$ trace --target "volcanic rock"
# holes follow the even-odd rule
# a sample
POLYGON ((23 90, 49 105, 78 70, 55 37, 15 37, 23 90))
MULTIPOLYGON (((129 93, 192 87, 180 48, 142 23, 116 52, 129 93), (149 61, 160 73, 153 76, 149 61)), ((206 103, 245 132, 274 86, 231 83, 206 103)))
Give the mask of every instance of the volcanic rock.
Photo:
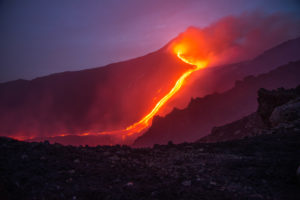
POLYGON ((279 67, 265 74, 247 77, 241 81, 237 81, 232 89, 222 93, 216 93, 199 98, 192 99, 187 107, 181 110, 175 110, 164 117, 160 117, 153 121, 152 125, 147 132, 135 140, 134 147, 143 147, 152 146, 157 143, 160 144, 166 144, 171 140, 175 143, 195 141, 208 135, 213 127, 217 127, 225 125, 243 118, 243 127, 234 130, 237 136, 230 139, 235 139, 245 137, 248 135, 259 135, 261 130, 260 127, 255 127, 259 124, 270 125, 269 119, 274 108, 286 103, 296 96, 282 89, 282 94, 272 92, 265 89, 260 89, 258 101, 257 98, 257 92, 260 88, 275 89, 279 87, 293 88, 300 84, 300 61, 296 61, 279 67), (258 114, 252 115, 256 110, 258 114), (258 104, 259 107, 257 111, 258 104))
POLYGON ((21 142, 0 136, 0 199, 75 199, 123 199, 127 200, 136 199, 175 199, 186 200, 201 199, 205 200, 242 199, 278 199, 291 200, 300 198, 299 183, 295 180, 300 179, 300 147, 299 118, 291 117, 281 113, 289 113, 293 111, 297 103, 298 89, 266 91, 260 94, 261 103, 266 106, 260 106, 263 112, 258 112, 254 115, 225 126, 217 128, 223 135, 242 135, 244 130, 240 128, 244 125, 249 132, 253 131, 252 137, 232 141, 212 143, 187 143, 163 145, 157 145, 153 148, 133 148, 119 145, 115 146, 79 147, 53 144, 21 142), (278 120, 280 124, 272 126, 273 123, 266 125, 264 121, 272 122, 269 118, 276 109, 281 107, 285 109, 280 109, 278 120), (286 99, 286 94, 292 94, 293 98, 287 100, 275 106, 265 104, 263 100, 269 98, 271 93, 274 102, 282 102, 280 99, 286 99), (257 134, 262 129, 273 134, 257 134), (40 159, 43 155, 47 160, 40 159), (257 117, 263 118, 257 121, 257 117), (265 126, 260 127, 261 123, 265 126))
MULTIPOLYGON (((287 133, 280 133, 278 129, 274 129, 274 134, 267 134, 241 140, 214 144, 196 143, 188 143, 169 145, 160 145, 155 148, 134 149, 128 148, 121 160, 116 160, 114 166, 110 165, 111 157, 103 156, 103 152, 111 152, 112 155, 123 150, 122 147, 104 146, 100 149, 96 147, 77 147, 49 145, 40 144, 38 148, 33 148, 38 143, 28 143, 0 138, 0 198, 4 200, 9 199, 71 199, 75 196, 79 199, 202 199, 254 199, 259 196, 263 199, 294 199, 300 196, 299 185, 294 181, 296 176, 295 171, 299 166, 300 160, 300 134, 292 130, 287 133), (19 158, 24 154, 30 154, 30 158, 24 162, 19 158), (45 156, 48 161, 41 160, 40 156, 45 156), (81 162, 75 163, 76 158, 81 162)), ((300 167, 296 173, 299 178, 300 167)))

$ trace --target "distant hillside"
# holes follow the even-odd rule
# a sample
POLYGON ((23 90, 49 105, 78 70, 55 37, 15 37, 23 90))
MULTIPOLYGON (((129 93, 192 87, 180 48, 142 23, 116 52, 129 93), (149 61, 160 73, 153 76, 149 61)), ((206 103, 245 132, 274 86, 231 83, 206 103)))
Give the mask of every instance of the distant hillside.
POLYGON ((176 99, 168 104, 170 110, 171 109, 179 105, 182 108, 186 107, 190 100, 190 97, 203 97, 208 94, 211 94, 215 92, 221 93, 233 87, 236 80, 240 80, 249 75, 257 75, 268 72, 282 65, 287 64, 292 61, 300 60, 300 37, 295 39, 286 41, 266 51, 252 60, 242 62, 233 64, 225 65, 220 67, 210 68, 205 69, 199 72, 188 81, 188 86, 183 89, 178 95, 180 99, 176 99), (185 98, 184 101, 181 99, 185 98))
POLYGON ((51 144, 47 141, 43 142, 22 142, 0 136, 0 199, 29 199, 120 199, 124 200, 135 199, 145 200, 154 199, 206 200, 277 199, 292 200, 300 198, 300 147, 300 86, 295 89, 286 90, 282 88, 274 91, 260 89, 258 93, 258 100, 259 104, 256 115, 260 120, 253 121, 251 116, 217 128, 205 139, 214 139, 217 143, 203 143, 208 141, 200 140, 200 142, 175 144, 170 142, 166 145, 155 145, 151 148, 134 148, 124 145, 89 147, 91 146, 64 146, 60 144, 51 144), (240 139, 235 141, 220 142, 220 140, 229 139, 240 139), (258 131, 266 133, 255 137, 244 137, 258 135, 258 131))
MULTIPOLYGON (((0 136, 28 136, 40 138, 52 137, 61 134, 77 134, 87 132, 94 132, 124 128, 137 121, 149 111, 161 97, 168 92, 182 72, 190 66, 183 63, 173 54, 167 51, 167 46, 153 53, 138 58, 93 69, 73 72, 65 72, 38 78, 30 81, 18 80, 0 84, 0 136)), ((224 66, 207 68, 190 77, 186 84, 164 108, 161 114, 166 114, 175 107, 186 107, 191 97, 200 97, 217 92, 224 92, 233 86, 236 80, 241 79, 250 74, 257 74, 268 71, 278 66, 300 58, 300 38, 281 43, 253 60, 224 66)), ((59 137, 52 138, 53 141, 62 141, 66 144, 76 144, 81 141, 85 144, 94 144, 97 140, 101 144, 106 144, 117 141, 107 136, 97 138, 91 137, 72 137, 67 138, 59 137)))
POLYGON ((151 146, 154 144, 165 144, 169 141, 173 141, 175 143, 194 141, 208 134, 213 127, 223 125, 239 119, 255 111, 257 107, 256 93, 259 88, 263 88, 272 89, 280 87, 292 88, 300 84, 300 61, 296 61, 280 67, 268 73, 263 74, 256 77, 252 76, 248 76, 242 81, 237 81, 232 89, 220 94, 216 93, 200 98, 192 99, 187 108, 181 110, 175 109, 165 117, 156 117, 153 121, 153 123, 149 130, 135 141, 134 146, 151 146))
POLYGON ((43 137, 61 134, 73 134, 82 133, 90 131, 102 131, 114 129, 123 128, 135 122, 148 112, 154 106, 156 101, 169 91, 174 84, 177 78, 190 66, 179 61, 176 56, 163 50, 135 59, 93 69, 73 72, 65 72, 42 77, 30 81, 20 80, 0 84, 0 135, 11 136, 26 135, 30 136, 43 137))
POLYGON ((258 135, 264 134, 283 133, 288 133, 294 131, 300 131, 300 86, 294 89, 285 90, 281 88, 276 90, 270 91, 261 88, 258 92, 258 98, 259 106, 256 112, 249 115, 244 118, 223 126, 213 128, 210 134, 199 140, 199 142, 217 142, 233 140, 242 139, 246 137, 252 137, 258 135))
POLYGON ((240 140, 216 143, 189 143, 161 145, 156 145, 152 148, 131 148, 127 146, 108 146, 86 147, 65 146, 58 144, 49 144, 48 142, 34 143, 21 142, 7 138, 0 137, 0 200, 21 199, 27 200, 38 199, 87 199, 119 199, 130 200, 134 199, 145 200, 153 199, 206 200, 244 200, 275 199, 294 200, 300 198, 300 156, 300 130, 293 129, 283 132, 279 129, 275 129, 274 133, 240 140))

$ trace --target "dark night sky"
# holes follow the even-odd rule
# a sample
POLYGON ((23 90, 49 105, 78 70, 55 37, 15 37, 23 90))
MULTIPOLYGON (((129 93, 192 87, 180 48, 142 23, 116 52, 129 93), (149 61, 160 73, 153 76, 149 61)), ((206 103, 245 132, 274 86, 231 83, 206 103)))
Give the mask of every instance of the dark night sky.
POLYGON ((205 26, 222 17, 231 14, 237 14, 259 10, 267 13, 280 12, 286 13, 299 18, 300 4, 298 0, 225 0, 212 0, 208 1, 200 0, 103 0, 95 1, 91 0, 85 1, 81 0, 54 0, 50 1, 42 0, 0 0, 0 25, 1 29, 0 36, 0 82, 22 78, 29 79, 52 73, 65 71, 78 70, 95 67, 140 56, 156 50, 160 48, 190 25, 201 27, 205 26))

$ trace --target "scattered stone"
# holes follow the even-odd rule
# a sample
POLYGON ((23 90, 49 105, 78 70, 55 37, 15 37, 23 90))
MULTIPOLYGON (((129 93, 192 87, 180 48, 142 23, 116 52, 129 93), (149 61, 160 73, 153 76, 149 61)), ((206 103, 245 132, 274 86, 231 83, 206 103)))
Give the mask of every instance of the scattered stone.
POLYGON ((115 183, 117 183, 121 182, 121 180, 117 178, 117 179, 114 180, 115 183))
POLYGON ((122 150, 118 151, 115 153, 118 155, 124 155, 125 154, 124 151, 120 151, 122 150))
POLYGON ((102 154, 105 156, 110 156, 112 154, 108 151, 107 151, 102 154))
POLYGON ((292 124, 287 124, 287 122, 290 122, 299 119, 300 115, 300 98, 297 98, 283 105, 276 107, 273 111, 269 119, 272 125, 275 126, 279 124, 280 125, 281 123, 281 127, 287 128, 291 128, 292 126, 292 124))
POLYGON ((253 194, 249 196, 249 199, 252 200, 252 199, 255 200, 265 199, 262 195, 258 194, 253 194))
POLYGON ((20 187, 20 183, 17 181, 16 180, 15 185, 18 187, 20 187))
MULTIPOLYGON (((59 146, 45 143, 29 143, 6 139, 0 137, 0 188, 1 196, 8 194, 4 199, 146 199, 207 199, 295 199, 295 196, 300 196, 300 190, 290 180, 290 173, 294 171, 294 176, 298 178, 300 185, 300 151, 299 146, 300 134, 295 132, 300 126, 300 121, 294 120, 292 126, 287 119, 280 127, 272 127, 264 132, 272 131, 275 133, 236 141, 209 144, 197 143, 191 143, 160 145, 156 145, 154 149, 148 148, 136 149, 128 147, 118 146, 86 147, 59 146), (273 165, 279 161, 281 165, 273 165)), ((230 132, 232 136, 236 130, 242 130, 238 135, 244 136, 244 125, 248 124, 253 134, 263 134, 261 129, 257 128, 257 115, 253 115, 235 128, 231 126, 226 129, 221 129, 223 138, 230 132)))
POLYGON ((109 158, 109 159, 113 161, 117 161, 121 159, 116 155, 113 156, 109 158))
POLYGON ((213 186, 217 185, 217 183, 213 181, 210 181, 210 185, 215 185, 213 186))
POLYGON ((169 141, 168 144, 168 146, 173 146, 173 144, 174 146, 173 141, 169 141))
POLYGON ((299 167, 297 169, 296 173, 298 180, 299 184, 300 182, 300 164, 299 167))
POLYGON ((65 181, 68 183, 72 182, 74 180, 71 178, 69 178, 65 181))
POLYGON ((237 135, 241 133, 241 130, 236 130, 234 133, 234 135, 237 135))
POLYGON ((187 181, 183 181, 182 184, 184 186, 191 186, 191 180, 185 180, 187 181))
POLYGON ((158 195, 158 191, 153 191, 151 194, 152 197, 154 197, 158 195))
POLYGON ((125 186, 131 187, 135 184, 133 182, 129 182, 125 184, 127 185, 125 186))
POLYGON ((28 155, 26 154, 22 154, 21 159, 24 160, 28 158, 28 155))

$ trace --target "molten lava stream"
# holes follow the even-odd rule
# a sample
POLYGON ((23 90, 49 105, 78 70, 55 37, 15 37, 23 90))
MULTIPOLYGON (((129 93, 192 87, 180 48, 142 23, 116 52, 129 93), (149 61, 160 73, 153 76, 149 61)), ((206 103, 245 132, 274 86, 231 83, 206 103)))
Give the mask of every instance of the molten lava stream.
POLYGON ((125 137, 140 132, 150 126, 150 121, 154 116, 161 108, 161 107, 167 103, 169 99, 173 97, 179 90, 182 86, 187 77, 193 73, 194 72, 207 66, 207 62, 201 61, 194 62, 186 58, 185 59, 179 50, 177 53, 177 57, 184 62, 188 64, 193 65, 193 68, 189 70, 182 74, 173 87, 155 106, 150 112, 139 121, 127 127, 126 129, 113 131, 109 131, 98 133, 99 134, 120 134, 125 137))
MULTIPOLYGON (((192 59, 185 58, 182 54, 181 51, 177 51, 177 57, 182 61, 193 66, 194 67, 190 69, 183 73, 176 82, 172 89, 161 99, 158 102, 152 110, 145 116, 139 121, 131 125, 124 129, 111 131, 107 131, 95 133, 88 132, 80 134, 78 134, 79 136, 94 135, 105 135, 103 134, 122 136, 123 140, 126 136, 129 136, 135 133, 139 133, 150 126, 150 121, 158 112, 162 107, 162 106, 166 104, 170 98, 171 98, 179 91, 187 77, 193 73, 194 72, 207 66, 207 62, 205 61, 196 61, 196 62, 192 59)), ((65 136, 70 134, 63 134, 61 135, 56 135, 59 136, 65 136)), ((15 137, 16 139, 20 139, 20 137, 15 137)))

